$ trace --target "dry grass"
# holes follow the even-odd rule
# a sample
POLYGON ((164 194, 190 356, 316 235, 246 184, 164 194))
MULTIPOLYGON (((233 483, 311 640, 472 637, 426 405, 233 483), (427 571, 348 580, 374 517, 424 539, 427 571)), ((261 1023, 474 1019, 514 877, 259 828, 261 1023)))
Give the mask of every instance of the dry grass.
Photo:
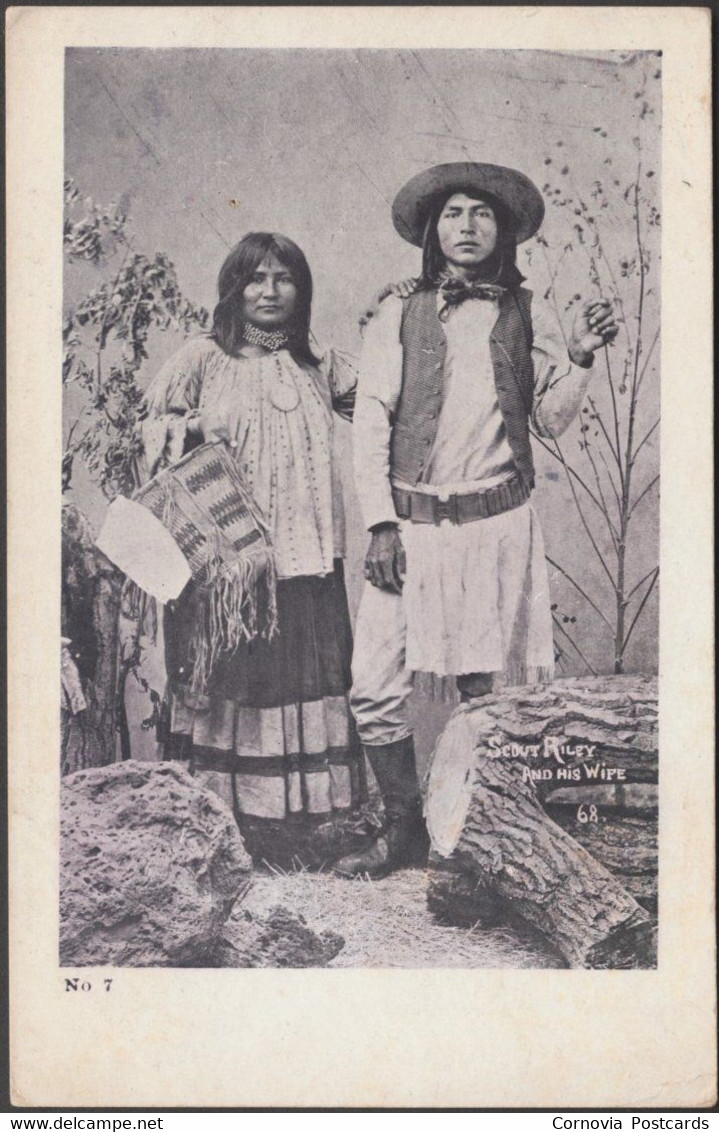
POLYGON ((438 924, 426 908, 426 882, 423 870, 402 870, 380 881, 362 880, 347 881, 329 874, 269 870, 256 872, 251 889, 242 906, 255 915, 266 915, 273 907, 282 906, 304 918, 308 926, 315 931, 331 930, 344 938, 345 946, 330 964, 331 968, 535 968, 556 966, 556 962, 538 943, 509 928, 486 930, 460 928, 438 924))

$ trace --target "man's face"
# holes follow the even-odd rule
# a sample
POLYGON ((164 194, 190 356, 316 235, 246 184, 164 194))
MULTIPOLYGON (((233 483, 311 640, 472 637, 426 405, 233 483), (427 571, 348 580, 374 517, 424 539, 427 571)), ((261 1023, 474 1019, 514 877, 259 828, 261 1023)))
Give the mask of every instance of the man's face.
POLYGON ((437 231, 440 248, 450 266, 468 269, 478 266, 493 253, 497 245, 498 229, 495 213, 491 206, 480 198, 474 198, 462 193, 456 193, 447 201, 438 219, 437 231))
POLYGON ((297 303, 297 288, 291 273, 274 255, 269 254, 256 269, 243 292, 242 314, 245 321, 262 329, 272 330, 284 327, 292 317, 297 303))

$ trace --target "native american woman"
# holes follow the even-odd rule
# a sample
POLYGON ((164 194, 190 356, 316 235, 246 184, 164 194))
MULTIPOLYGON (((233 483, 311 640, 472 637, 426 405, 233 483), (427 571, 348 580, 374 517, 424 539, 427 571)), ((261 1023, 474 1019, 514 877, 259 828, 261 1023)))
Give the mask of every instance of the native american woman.
POLYGON ((220 272, 212 333, 187 342, 166 364, 148 389, 144 441, 149 474, 180 459, 193 445, 220 437, 227 442, 247 488, 264 516, 273 550, 277 580, 277 633, 259 636, 218 660, 204 696, 192 694, 188 648, 193 628, 193 584, 165 611, 165 640, 168 687, 164 757, 187 758, 193 772, 218 792, 233 809, 240 822, 310 822, 355 805, 359 786, 358 750, 347 700, 350 679, 351 633, 343 574, 344 526, 339 480, 333 449, 334 411, 350 418, 357 375, 349 358, 333 350, 316 357, 309 344, 312 279, 304 254, 291 240, 278 234, 251 233, 229 255, 220 272))

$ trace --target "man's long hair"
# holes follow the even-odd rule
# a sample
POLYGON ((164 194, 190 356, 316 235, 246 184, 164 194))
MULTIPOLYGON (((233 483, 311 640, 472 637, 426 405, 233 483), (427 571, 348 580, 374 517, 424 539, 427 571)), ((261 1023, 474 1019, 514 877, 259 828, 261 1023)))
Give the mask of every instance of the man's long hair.
POLYGON ((309 346, 310 321, 313 286, 310 269, 302 250, 289 238, 278 233, 250 232, 232 250, 221 267, 218 278, 218 301, 213 314, 212 336, 225 353, 237 357, 243 342, 243 294, 254 273, 268 255, 273 255, 290 273, 297 289, 296 307, 289 324, 283 328, 288 334, 287 348, 298 363, 320 364, 309 346))
POLYGON ((446 268, 446 258, 441 249, 437 230, 439 218, 449 199, 460 191, 475 199, 485 201, 494 211, 498 232, 496 248, 490 256, 479 264, 473 278, 478 281, 497 284, 511 290, 516 290, 524 280, 516 264, 516 238, 510 216, 501 201, 489 193, 479 193, 475 190, 458 187, 442 194, 433 202, 429 210, 424 232, 422 266, 419 287, 430 290, 438 285, 446 268))

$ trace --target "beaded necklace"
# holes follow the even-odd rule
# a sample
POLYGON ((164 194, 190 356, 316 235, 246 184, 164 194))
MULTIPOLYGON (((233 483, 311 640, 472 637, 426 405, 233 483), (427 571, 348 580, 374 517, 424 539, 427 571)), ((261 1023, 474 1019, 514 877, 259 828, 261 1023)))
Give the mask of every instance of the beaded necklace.
POLYGON ((269 350, 274 353, 288 345, 289 337, 285 330, 265 330, 249 323, 245 323, 243 327, 243 339, 247 342, 254 345, 259 345, 269 350))

